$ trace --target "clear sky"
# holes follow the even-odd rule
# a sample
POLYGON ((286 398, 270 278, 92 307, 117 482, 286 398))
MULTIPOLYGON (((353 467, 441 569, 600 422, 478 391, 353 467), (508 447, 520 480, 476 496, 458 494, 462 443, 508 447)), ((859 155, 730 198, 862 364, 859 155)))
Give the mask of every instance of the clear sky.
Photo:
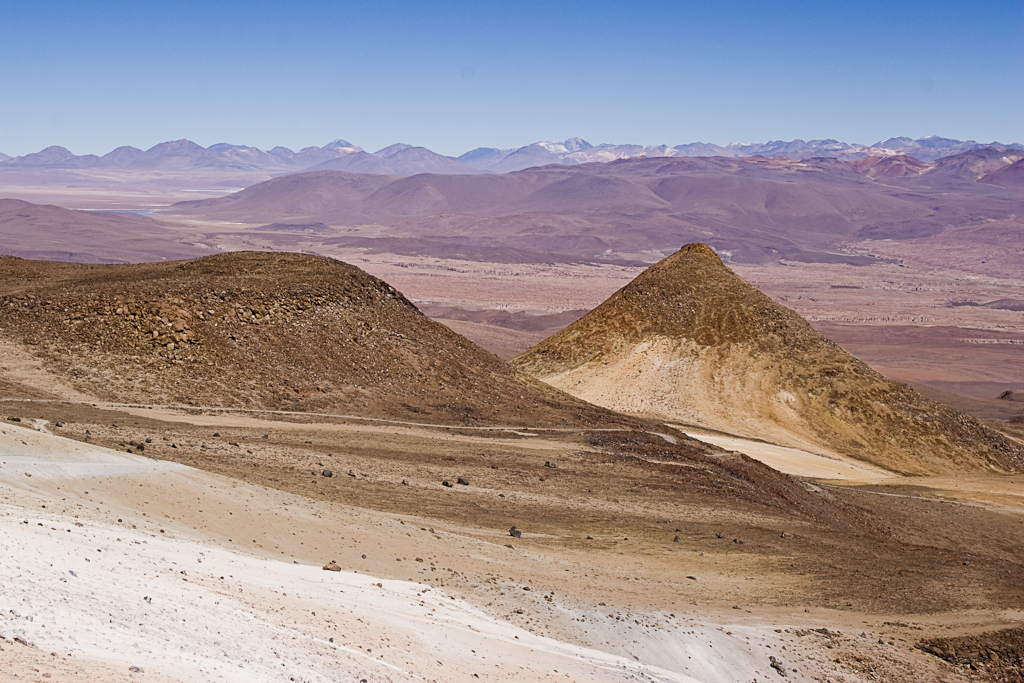
POLYGON ((103 154, 124 143, 143 148, 183 136, 206 146, 217 142, 299 148, 343 138, 372 151, 395 142, 408 142, 453 156, 479 146, 516 147, 530 142, 579 136, 593 142, 665 144, 831 138, 868 144, 897 134, 1024 143, 1024 3, 1020 0, 897 0, 846 2, 841 0, 561 2, 556 1, 276 2, 175 1, 0 2, 0 152, 18 156, 57 143, 79 154, 103 154))

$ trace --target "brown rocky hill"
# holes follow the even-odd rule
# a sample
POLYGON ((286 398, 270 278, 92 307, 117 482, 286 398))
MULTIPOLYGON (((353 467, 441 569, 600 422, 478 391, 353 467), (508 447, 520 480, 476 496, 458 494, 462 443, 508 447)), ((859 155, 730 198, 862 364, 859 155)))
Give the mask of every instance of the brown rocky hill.
POLYGON ((823 453, 840 453, 902 473, 917 474, 975 470, 1024 471, 1024 449, 965 415, 927 399, 905 385, 887 379, 821 335, 796 313, 772 301, 725 266, 709 246, 692 243, 650 268, 587 315, 511 362, 522 371, 587 401, 619 411, 697 425, 823 453))
POLYGON ((76 389, 103 400, 155 404, 164 403, 326 412, 429 423, 558 426, 635 426, 637 421, 579 401, 542 383, 517 375, 509 366, 442 325, 423 316, 399 291, 353 266, 331 259, 291 253, 237 252, 184 261, 127 265, 82 265, 0 257, 0 338, 20 344, 44 361, 44 366, 76 389))

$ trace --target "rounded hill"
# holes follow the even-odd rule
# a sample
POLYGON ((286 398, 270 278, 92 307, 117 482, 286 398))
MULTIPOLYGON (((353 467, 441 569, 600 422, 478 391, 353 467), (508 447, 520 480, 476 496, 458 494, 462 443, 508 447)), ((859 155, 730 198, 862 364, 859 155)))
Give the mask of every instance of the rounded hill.
POLYGON ((102 400, 327 412, 429 423, 525 425, 632 424, 633 420, 593 406, 518 374, 503 362, 442 325, 425 317, 396 289, 353 266, 328 258, 291 253, 237 252, 184 261, 125 265, 87 265, 0 258, 0 334, 42 358, 45 368, 79 390, 102 400))

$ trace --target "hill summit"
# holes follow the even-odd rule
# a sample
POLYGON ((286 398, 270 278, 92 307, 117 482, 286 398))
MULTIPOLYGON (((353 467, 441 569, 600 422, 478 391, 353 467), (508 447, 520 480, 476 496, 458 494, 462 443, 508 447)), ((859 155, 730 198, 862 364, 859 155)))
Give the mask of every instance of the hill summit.
POLYGON ((422 314, 395 288, 355 267, 333 259, 293 253, 235 252, 183 261, 123 265, 84 265, 0 257, 0 342, 12 342, 42 361, 45 369, 76 390, 106 401, 322 412, 425 423, 629 426, 636 421, 587 404, 534 380, 520 376, 502 361, 422 314))
POLYGON ((887 379, 814 330, 799 314, 778 304, 731 271, 707 244, 689 244, 644 272, 587 315, 511 362, 522 371, 580 398, 614 410, 700 426, 818 452, 843 454, 903 473, 916 474, 993 469, 1001 471, 1024 470, 1024 448, 947 407, 927 399, 905 385, 887 379))

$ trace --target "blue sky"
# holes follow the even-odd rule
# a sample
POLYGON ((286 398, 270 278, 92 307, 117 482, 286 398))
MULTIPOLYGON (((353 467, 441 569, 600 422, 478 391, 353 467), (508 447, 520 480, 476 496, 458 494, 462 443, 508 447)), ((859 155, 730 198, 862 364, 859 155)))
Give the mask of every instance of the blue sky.
POLYGON ((397 141, 455 155, 479 146, 514 147, 540 140, 580 136, 592 142, 663 144, 829 138, 868 144, 896 134, 1024 143, 1024 1, 1012 1, 709 2, 441 2, 56 2, 42 1, 0 4, 0 153, 23 154, 57 143, 79 154, 102 154, 123 143, 145 148, 162 141, 186 137, 206 146, 218 142, 299 148, 343 138, 372 151, 397 141))

